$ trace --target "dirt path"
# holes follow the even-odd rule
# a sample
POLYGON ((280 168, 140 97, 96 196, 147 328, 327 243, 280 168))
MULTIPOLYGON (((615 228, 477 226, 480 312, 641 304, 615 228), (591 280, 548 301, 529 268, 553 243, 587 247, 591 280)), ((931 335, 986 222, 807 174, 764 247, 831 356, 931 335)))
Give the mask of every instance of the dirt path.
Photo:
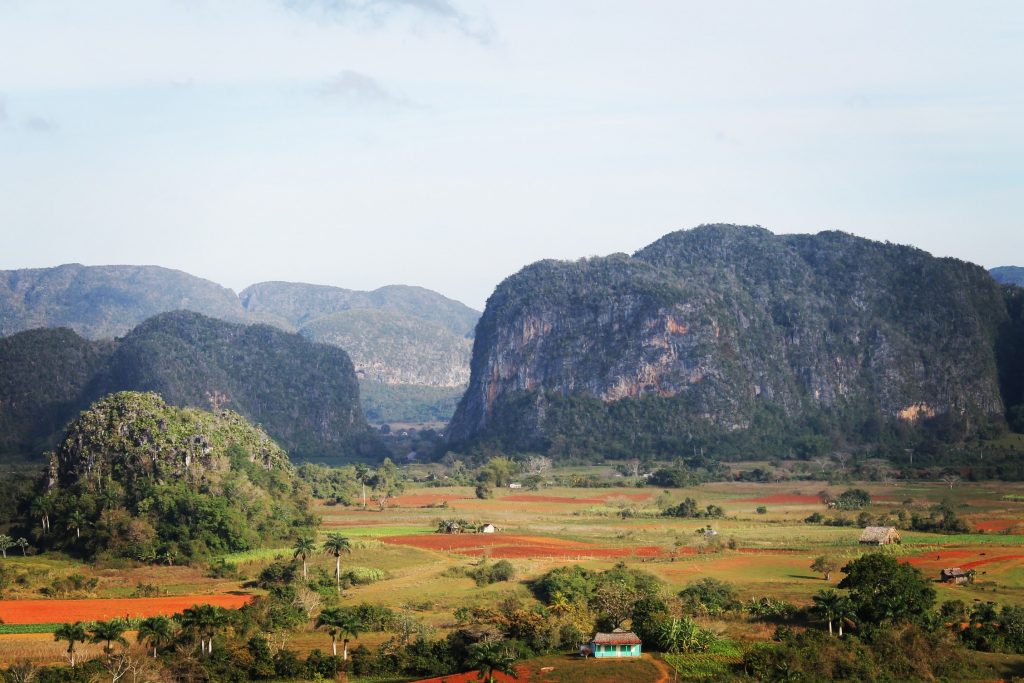
POLYGON ((663 660, 654 656, 650 656, 650 660, 655 667, 660 671, 660 676, 655 683, 669 683, 673 680, 674 672, 672 668, 663 660))

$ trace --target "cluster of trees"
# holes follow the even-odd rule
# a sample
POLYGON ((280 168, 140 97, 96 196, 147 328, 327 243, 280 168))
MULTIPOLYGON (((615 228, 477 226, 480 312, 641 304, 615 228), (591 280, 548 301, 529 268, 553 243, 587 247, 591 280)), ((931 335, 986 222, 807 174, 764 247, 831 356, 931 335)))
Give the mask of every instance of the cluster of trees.
POLYGON ((705 508, 701 509, 693 498, 687 497, 677 505, 666 508, 662 514, 669 517, 704 519, 715 519, 725 517, 725 512, 722 507, 712 504, 707 505, 705 508))

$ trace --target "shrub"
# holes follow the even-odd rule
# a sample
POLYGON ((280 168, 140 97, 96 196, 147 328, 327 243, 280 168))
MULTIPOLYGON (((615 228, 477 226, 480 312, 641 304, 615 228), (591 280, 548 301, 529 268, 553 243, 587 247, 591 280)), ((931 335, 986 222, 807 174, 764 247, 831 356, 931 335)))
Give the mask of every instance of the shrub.
POLYGON ((834 501, 834 505, 837 509, 844 510, 854 510, 861 509, 869 505, 871 501, 870 495, 867 491, 857 488, 853 488, 845 491, 838 496, 834 501))
POLYGON ((732 585, 712 578, 705 578, 684 588, 679 594, 684 605, 693 611, 713 615, 738 608, 739 604, 736 593, 732 585))

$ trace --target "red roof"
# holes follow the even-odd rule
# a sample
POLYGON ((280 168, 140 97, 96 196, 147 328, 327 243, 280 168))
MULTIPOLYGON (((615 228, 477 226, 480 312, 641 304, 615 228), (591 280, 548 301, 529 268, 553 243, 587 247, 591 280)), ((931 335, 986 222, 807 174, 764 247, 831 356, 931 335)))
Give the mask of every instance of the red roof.
POLYGON ((609 645, 625 645, 642 644, 642 642, 636 634, 632 632, 618 631, 610 633, 596 633, 592 641, 594 644, 609 645))

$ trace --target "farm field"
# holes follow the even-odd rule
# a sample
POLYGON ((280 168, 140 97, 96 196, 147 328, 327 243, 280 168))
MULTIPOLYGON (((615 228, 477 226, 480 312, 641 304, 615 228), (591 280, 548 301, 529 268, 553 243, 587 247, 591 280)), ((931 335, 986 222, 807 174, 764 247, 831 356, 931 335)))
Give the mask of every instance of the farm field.
MULTIPOLYGON (((601 571, 622 562, 658 576, 672 593, 707 576, 734 584, 742 600, 768 595, 805 606, 820 588, 840 582, 842 572, 834 572, 828 582, 808 568, 816 556, 827 554, 845 562, 868 551, 858 543, 860 528, 804 523, 810 514, 837 515, 820 501, 823 490, 835 495, 849 486, 788 484, 718 483, 683 489, 629 488, 546 488, 539 491, 501 490, 491 499, 476 499, 471 487, 409 489, 382 510, 318 502, 316 510, 323 520, 321 534, 340 533, 352 539, 352 553, 342 556, 342 567, 380 570, 383 579, 345 590, 342 604, 379 603, 400 611, 436 637, 455 628, 454 612, 461 607, 491 606, 508 597, 534 601, 526 582, 555 567, 576 564, 601 571), (507 558, 516 570, 515 580, 481 587, 456 570, 507 558), (657 512, 691 496, 702 507, 713 503, 725 509, 725 518, 709 520, 660 517, 657 512), (495 524, 497 533, 436 534, 441 519, 495 524), (717 532, 713 538, 697 532, 709 525, 717 532)), ((954 599, 1024 605, 1024 504, 1003 497, 1024 494, 1024 485, 968 482, 954 487, 932 483, 889 485, 864 483, 874 500, 865 511, 874 516, 891 513, 905 506, 921 510, 946 499, 976 532, 948 535, 903 531, 903 545, 886 549, 935 579, 942 568, 957 566, 977 571, 975 585, 957 587, 934 583, 940 601, 954 599)), ((52 579, 78 573, 98 580, 88 599, 54 601, 17 584, 0 601, 0 619, 11 625, 170 613, 204 600, 221 605, 239 605, 255 591, 244 584, 275 558, 291 557, 290 548, 266 548, 223 558, 238 574, 227 579, 213 578, 200 567, 89 568, 64 557, 9 557, 6 565, 52 579), (139 582, 156 586, 166 594, 146 600, 125 600, 139 582)), ((525 681, 596 680, 594 663, 556 655, 522 663, 525 681), (555 667, 542 675, 541 666, 555 667)), ((60 654, 48 633, 0 635, 0 665, 28 656, 47 661, 60 654)), ((610 681, 657 680, 664 662, 647 659, 635 662, 597 663, 610 681)), ((771 637, 772 627, 758 622, 736 627, 736 623, 706 623, 740 644, 771 637)), ((328 635, 311 629, 288 637, 287 645, 301 652, 330 649, 328 635)), ((310 576, 332 576, 334 557, 320 554, 309 557, 310 576)), ((374 647, 390 636, 374 632, 360 634, 352 643, 374 647)))

